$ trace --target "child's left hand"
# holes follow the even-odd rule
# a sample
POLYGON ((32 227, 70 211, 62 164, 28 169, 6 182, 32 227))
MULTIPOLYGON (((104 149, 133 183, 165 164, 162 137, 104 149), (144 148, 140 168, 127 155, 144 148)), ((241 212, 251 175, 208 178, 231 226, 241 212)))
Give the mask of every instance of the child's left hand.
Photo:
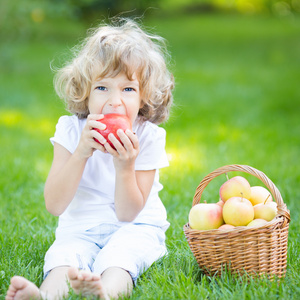
POLYGON ((132 131, 128 129, 124 132, 123 130, 119 129, 117 132, 119 138, 120 138, 121 142, 111 133, 108 137, 109 139, 116 149, 116 150, 111 147, 107 141, 104 145, 107 152, 113 155, 115 168, 121 170, 119 169, 134 167, 135 161, 137 156, 139 152, 139 142, 137 136, 132 131))

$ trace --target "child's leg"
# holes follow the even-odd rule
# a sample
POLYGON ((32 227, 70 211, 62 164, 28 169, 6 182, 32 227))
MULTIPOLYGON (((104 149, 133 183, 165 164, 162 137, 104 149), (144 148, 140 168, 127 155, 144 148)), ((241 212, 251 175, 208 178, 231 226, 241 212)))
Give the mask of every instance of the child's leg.
POLYGON ((60 299, 64 296, 68 294, 69 289, 68 282, 68 270, 71 268, 67 266, 63 267, 57 267, 50 271, 50 272, 43 282, 40 287, 40 292, 41 290, 42 294, 46 296, 47 300, 56 299, 60 299))
POLYGON ((131 294, 133 287, 133 282, 131 277, 129 273, 123 269, 118 267, 111 267, 103 272, 102 276, 90 272, 84 271, 79 271, 75 268, 70 268, 69 272, 68 272, 71 285, 75 292, 84 296, 91 296, 91 295, 100 297, 102 299, 108 299, 113 298, 115 299, 122 295, 126 295, 127 296, 131 294))
POLYGON ((35 299, 41 299, 41 298, 49 300, 54 299, 60 299, 63 295, 67 295, 68 291, 67 276, 67 272, 70 267, 59 267, 52 270, 46 278, 42 284, 40 288, 39 288, 34 284, 23 277, 15 276, 11 279, 11 283, 7 292, 5 300, 16 300, 20 299, 24 300, 35 299))
POLYGON ((133 289, 133 281, 131 275, 125 270, 121 268, 117 267, 110 267, 104 271, 101 278, 102 278, 103 285, 105 288, 109 296, 113 298, 117 298, 121 295, 124 295, 129 296, 131 293, 133 289))

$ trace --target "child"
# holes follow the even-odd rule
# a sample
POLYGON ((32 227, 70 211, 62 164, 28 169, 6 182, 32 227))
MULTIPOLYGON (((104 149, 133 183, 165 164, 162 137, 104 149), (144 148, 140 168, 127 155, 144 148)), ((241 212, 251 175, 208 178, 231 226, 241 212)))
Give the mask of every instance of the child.
POLYGON ((5 300, 18 299, 59 299, 68 294, 69 286, 78 294, 108 299, 130 294, 138 277, 157 260, 166 253, 165 232, 169 225, 166 219, 166 212, 158 194, 162 187, 159 181, 159 169, 168 165, 165 149, 165 131, 156 125, 167 120, 172 100, 173 78, 166 66, 163 38, 145 32, 133 20, 120 20, 119 23, 99 27, 87 38, 73 60, 57 72, 55 79, 55 87, 60 97, 64 99, 72 116, 63 116, 59 119, 54 137, 50 139, 54 146, 54 159, 45 186, 44 194, 47 211, 59 218, 55 241, 45 255, 44 280, 39 288, 23 277, 13 276, 5 300), (117 113, 127 115, 133 124, 133 130, 117 131, 120 143, 113 134, 108 137, 117 150, 112 148, 102 135, 94 129, 104 130, 105 126, 101 121, 104 114, 117 113))

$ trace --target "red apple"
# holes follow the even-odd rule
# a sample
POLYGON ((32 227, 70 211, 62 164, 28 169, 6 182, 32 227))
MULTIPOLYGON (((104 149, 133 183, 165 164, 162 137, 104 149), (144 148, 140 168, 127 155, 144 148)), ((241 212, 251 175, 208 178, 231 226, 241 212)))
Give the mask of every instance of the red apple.
MULTIPOLYGON (((121 143, 119 136, 118 138, 117 131, 118 129, 122 129, 125 133, 126 129, 128 129, 132 130, 132 127, 130 119, 125 115, 117 114, 115 114, 111 113, 113 114, 106 114, 103 119, 97 120, 100 122, 106 125, 106 127, 104 130, 100 130, 95 128, 107 141, 114 150, 115 148, 114 146, 108 138, 108 136, 111 132, 121 143)), ((96 138, 95 140, 99 143, 100 143, 96 138)))

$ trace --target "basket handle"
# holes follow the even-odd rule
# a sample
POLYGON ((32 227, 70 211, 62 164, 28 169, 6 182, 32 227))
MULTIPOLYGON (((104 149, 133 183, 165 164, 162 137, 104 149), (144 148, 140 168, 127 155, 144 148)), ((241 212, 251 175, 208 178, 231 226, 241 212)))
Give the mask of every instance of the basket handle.
POLYGON ((235 165, 229 165, 221 167, 212 172, 205 176, 198 186, 195 193, 193 200, 193 206, 200 203, 201 196, 205 188, 209 183, 211 181, 216 177, 222 174, 233 171, 238 171, 247 173, 256 177, 261 180, 270 191, 275 200, 277 204, 278 211, 278 215, 286 217, 290 222, 290 214, 285 203, 283 202, 282 197, 278 189, 270 179, 262 172, 252 167, 245 165, 239 165, 233 164, 235 165))

